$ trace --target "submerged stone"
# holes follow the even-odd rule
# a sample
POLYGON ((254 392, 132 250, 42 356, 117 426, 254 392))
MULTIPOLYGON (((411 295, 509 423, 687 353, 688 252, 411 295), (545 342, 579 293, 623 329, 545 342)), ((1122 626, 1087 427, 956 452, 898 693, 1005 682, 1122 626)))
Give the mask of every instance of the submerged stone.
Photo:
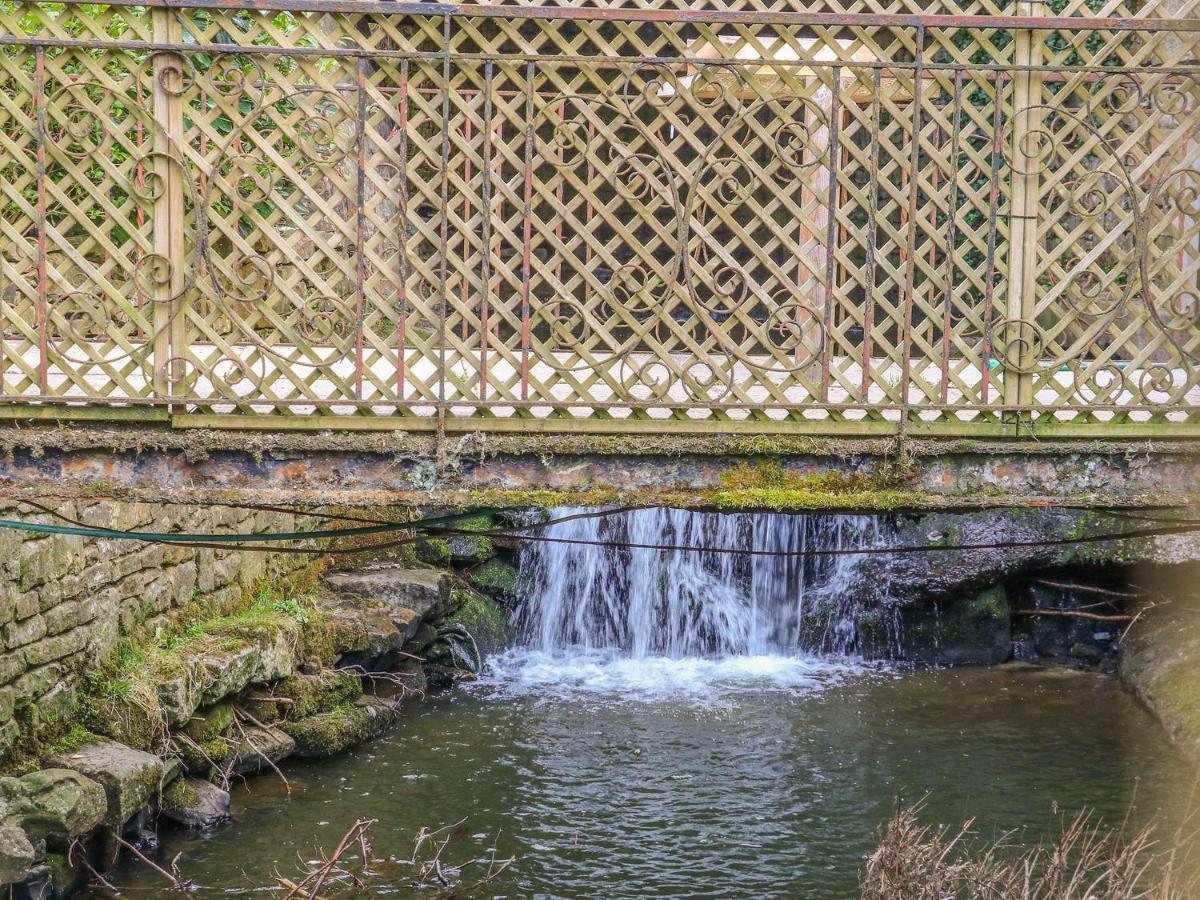
POLYGON ((186 777, 179 779, 163 791, 160 813, 169 820, 184 827, 199 830, 212 830, 230 819, 230 796, 228 792, 205 780, 186 777))

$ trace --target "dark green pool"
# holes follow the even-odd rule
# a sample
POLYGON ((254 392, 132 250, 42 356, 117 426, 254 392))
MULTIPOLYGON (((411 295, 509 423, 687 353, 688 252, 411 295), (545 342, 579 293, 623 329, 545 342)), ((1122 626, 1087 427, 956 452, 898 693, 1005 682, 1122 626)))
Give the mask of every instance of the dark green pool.
MULTIPOLYGON (((1136 795, 1139 817, 1152 816, 1186 791, 1192 777, 1157 725, 1113 679, 1091 674, 1012 668, 897 673, 803 660, 673 661, 556 660, 531 654, 506 658, 496 679, 412 708, 399 732, 335 760, 287 766, 290 796, 273 777, 260 777, 234 793, 235 823, 213 835, 163 834, 165 858, 180 852, 179 869, 202 886, 201 898, 270 886, 274 869, 290 873, 320 845, 330 850, 356 816, 375 816, 374 851, 393 860, 360 896, 431 896, 430 890, 414 890, 408 860, 416 832, 465 820, 442 855, 448 863, 484 855, 495 842, 500 856, 517 856, 510 869, 475 895, 518 897, 850 897, 873 831, 897 801, 929 796, 925 815, 934 822, 977 817, 979 830, 1025 828, 1032 838, 1055 820, 1055 810, 1090 806, 1109 819, 1122 816, 1136 795)), ((162 882, 144 867, 129 866, 116 879, 123 890, 152 895, 162 882)))

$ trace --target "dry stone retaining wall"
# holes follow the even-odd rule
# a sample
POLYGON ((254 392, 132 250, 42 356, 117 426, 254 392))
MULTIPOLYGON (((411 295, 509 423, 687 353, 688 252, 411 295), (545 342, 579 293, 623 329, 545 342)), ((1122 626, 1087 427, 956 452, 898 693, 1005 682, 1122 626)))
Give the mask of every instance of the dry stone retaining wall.
MULTIPOLYGON (((261 580, 283 576, 309 563, 308 555, 216 550, 118 539, 108 540, 0 529, 0 762, 13 751, 18 741, 35 739, 38 734, 71 718, 75 711, 78 687, 85 672, 112 652, 120 636, 164 626, 172 614, 191 603, 215 609, 239 598, 261 580)), ((301 530, 310 519, 289 514, 226 507, 133 503, 98 500, 78 500, 54 504, 60 514, 91 527, 155 532, 260 533, 301 530)), ((18 503, 0 503, 0 518, 54 524, 66 523, 18 503)))

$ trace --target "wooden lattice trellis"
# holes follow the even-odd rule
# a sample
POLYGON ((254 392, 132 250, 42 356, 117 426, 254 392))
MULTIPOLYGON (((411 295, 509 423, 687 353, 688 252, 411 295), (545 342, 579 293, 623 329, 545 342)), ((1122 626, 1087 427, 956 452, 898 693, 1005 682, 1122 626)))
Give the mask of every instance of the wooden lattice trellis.
POLYGON ((285 0, 249 8, 216 0, 189 3, 0 5, 0 393, 6 403, 162 416, 220 424, 315 425, 459 429, 726 430, 830 433, 1187 434, 1200 418, 1200 185, 1195 2, 1068 0, 1064 7, 968 0, 951 8, 919 3, 637 3, 465 6, 285 0))

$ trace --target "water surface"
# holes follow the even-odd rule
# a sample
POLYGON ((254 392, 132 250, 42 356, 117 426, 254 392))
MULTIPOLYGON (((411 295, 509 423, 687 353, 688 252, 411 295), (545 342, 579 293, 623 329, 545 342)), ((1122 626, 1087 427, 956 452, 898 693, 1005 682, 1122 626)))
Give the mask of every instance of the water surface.
MULTIPOLYGON (((356 817, 375 816, 374 853, 393 859, 359 896, 429 897, 430 890, 414 890, 408 860, 417 831, 460 822, 442 858, 450 863, 496 852, 517 861, 476 896, 535 897, 851 897, 874 828, 902 801, 928 796, 928 820, 958 822, 973 815, 981 832, 1018 828, 1031 840, 1056 820, 1055 810, 1091 806, 1108 819, 1119 820, 1136 796, 1139 818, 1151 817, 1187 791, 1192 778, 1153 719, 1112 679, 1092 674, 1013 668, 904 672, 803 656, 635 660, 599 652, 560 655, 525 650, 500 657, 492 676, 469 688, 411 707, 398 732, 330 761, 287 764, 290 794, 272 777, 260 777, 234 792, 235 823, 208 837, 164 832, 164 854, 201 885, 201 898, 270 885, 274 869, 290 874, 318 845, 330 850, 356 817)), ((123 888, 144 895, 160 890, 159 876, 130 864, 117 879, 123 888)))

